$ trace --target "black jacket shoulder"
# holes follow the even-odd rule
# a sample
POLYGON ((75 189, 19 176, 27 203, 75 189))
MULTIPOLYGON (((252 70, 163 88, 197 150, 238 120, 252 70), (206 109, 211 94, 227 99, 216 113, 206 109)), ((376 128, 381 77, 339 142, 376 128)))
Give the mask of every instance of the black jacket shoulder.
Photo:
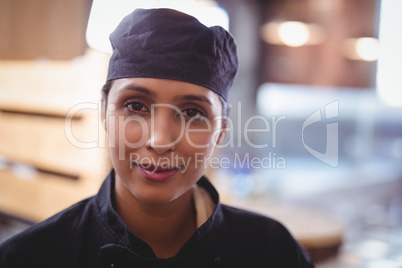
POLYGON ((7 240, 0 245, 0 264, 5 265, 4 267, 51 267, 45 264, 53 262, 50 260, 57 260, 61 267, 70 267, 70 264, 76 263, 75 259, 86 253, 88 249, 79 241, 85 241, 85 237, 90 236, 91 232, 88 227, 93 218, 91 217, 92 213, 88 211, 94 209, 90 204, 91 198, 82 201, 29 228, 15 236, 7 240))
POLYGON ((314 267, 308 256, 291 234, 285 226, 276 220, 264 215, 236 208, 230 206, 222 205, 222 209, 225 221, 225 225, 231 235, 230 239, 235 251, 235 256, 243 256, 237 260, 244 263, 245 267, 259 267, 261 263, 273 263, 281 267, 314 267))
MULTIPOLYGON (((100 267, 104 265, 101 256, 111 257, 121 259, 119 254, 127 254, 133 258, 134 262, 130 262, 130 267, 150 260, 150 247, 129 231, 112 207, 111 197, 113 181, 106 180, 98 194, 82 201, 53 216, 46 220, 31 227, 0 245, 0 267, 4 268, 25 267, 56 267, 60 268, 69 267, 80 268, 100 267)), ((216 194, 211 194, 217 200, 217 207, 213 214, 204 225, 200 227, 178 255, 172 258, 177 262, 181 262, 184 266, 172 266, 176 267, 210 267, 204 265, 207 259, 219 255, 225 267, 256 267, 307 268, 314 267, 309 258, 285 227, 274 219, 255 213, 220 204, 216 194)), ((212 188, 208 191, 214 193, 211 185, 204 181, 206 189, 212 188)), ((166 267, 172 267, 167 259, 166 267)))

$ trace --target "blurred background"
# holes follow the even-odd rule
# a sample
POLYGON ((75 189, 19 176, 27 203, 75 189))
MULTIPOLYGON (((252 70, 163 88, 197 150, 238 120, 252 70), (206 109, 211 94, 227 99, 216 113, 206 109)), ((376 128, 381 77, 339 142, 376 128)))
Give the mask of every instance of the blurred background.
POLYGON ((216 156, 221 162, 208 170, 208 175, 220 192, 222 201, 262 213, 282 221, 311 255, 317 267, 402 267, 402 82, 400 72, 402 68, 402 18, 398 11, 402 10, 402 1, 394 0, 216 0, 154 1, 58 0, 0 0, 0 242, 37 222, 96 192, 106 173, 110 169, 103 130, 99 123, 100 90, 105 80, 109 53, 108 35, 122 18, 136 8, 171 7, 191 14, 207 25, 222 25, 237 39, 240 69, 229 98, 232 108, 229 120, 231 129, 227 138, 216 156))

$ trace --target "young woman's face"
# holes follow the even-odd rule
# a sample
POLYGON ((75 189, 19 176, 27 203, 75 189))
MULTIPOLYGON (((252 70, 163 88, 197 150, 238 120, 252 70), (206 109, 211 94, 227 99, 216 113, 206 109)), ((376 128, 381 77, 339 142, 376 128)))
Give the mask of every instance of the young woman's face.
POLYGON ((102 113, 102 117, 109 139, 109 146, 112 163, 116 172, 116 177, 134 197, 143 202, 155 204, 160 203, 167 203, 180 197, 192 187, 203 174, 208 164, 207 160, 211 156, 218 141, 223 138, 222 104, 217 94, 204 87, 184 82, 166 79, 146 78, 126 78, 115 80, 109 93, 107 106, 102 113))

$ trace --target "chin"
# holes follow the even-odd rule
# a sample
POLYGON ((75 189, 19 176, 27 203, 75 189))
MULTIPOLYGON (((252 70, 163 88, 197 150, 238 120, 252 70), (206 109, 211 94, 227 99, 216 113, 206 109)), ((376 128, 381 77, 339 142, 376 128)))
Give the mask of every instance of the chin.
POLYGON ((158 205, 167 204, 181 197, 184 193, 180 193, 167 191, 159 191, 150 189, 150 191, 146 191, 142 190, 141 192, 135 192, 131 191, 132 194, 140 201, 145 204, 152 205, 158 205))
POLYGON ((136 178, 131 180, 126 180, 125 184, 130 193, 138 200, 144 203, 149 204, 165 204, 170 202, 178 198, 185 193, 188 189, 183 185, 178 185, 178 181, 171 181, 167 183, 159 183, 151 182, 137 176, 132 176, 136 178))

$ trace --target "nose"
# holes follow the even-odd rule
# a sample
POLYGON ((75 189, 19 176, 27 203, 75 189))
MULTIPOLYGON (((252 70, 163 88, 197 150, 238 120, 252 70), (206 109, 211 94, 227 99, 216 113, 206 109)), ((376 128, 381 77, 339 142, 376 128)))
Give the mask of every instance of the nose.
POLYGON ((150 133, 147 140, 146 145, 149 149, 152 149, 160 155, 164 154, 164 153, 173 151, 176 149, 177 141, 175 133, 175 127, 174 123, 170 120, 168 115, 161 113, 155 113, 151 119, 150 129, 149 133, 150 133))

